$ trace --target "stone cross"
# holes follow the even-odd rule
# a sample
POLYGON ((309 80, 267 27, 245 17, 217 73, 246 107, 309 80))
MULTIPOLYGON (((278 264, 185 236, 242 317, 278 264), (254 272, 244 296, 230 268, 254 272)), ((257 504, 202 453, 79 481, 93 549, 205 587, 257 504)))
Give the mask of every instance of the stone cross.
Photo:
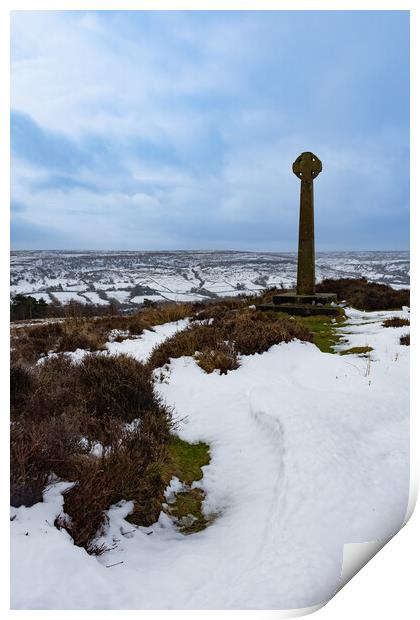
POLYGON ((314 210, 313 181, 322 170, 322 164, 318 157, 310 152, 303 152, 295 161, 292 168, 293 172, 301 181, 300 206, 299 235, 298 261, 297 278, 297 295, 315 295, 315 254, 314 231, 314 210))

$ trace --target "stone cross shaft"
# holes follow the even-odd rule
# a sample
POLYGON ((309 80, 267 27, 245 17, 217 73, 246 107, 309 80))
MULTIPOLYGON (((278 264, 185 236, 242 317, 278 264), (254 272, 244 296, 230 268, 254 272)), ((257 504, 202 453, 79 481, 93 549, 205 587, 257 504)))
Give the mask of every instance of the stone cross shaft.
POLYGON ((304 152, 295 161, 292 168, 293 172, 301 181, 300 204, 299 237, 297 278, 297 294, 302 295, 315 295, 315 254, 314 231, 314 206, 313 181, 322 170, 322 164, 318 157, 310 152, 304 152))

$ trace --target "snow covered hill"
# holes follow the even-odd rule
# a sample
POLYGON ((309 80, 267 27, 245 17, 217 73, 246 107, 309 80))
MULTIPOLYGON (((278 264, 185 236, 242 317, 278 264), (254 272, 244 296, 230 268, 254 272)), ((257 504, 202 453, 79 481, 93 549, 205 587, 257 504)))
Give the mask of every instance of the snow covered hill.
MULTIPOLYGON (((153 300, 189 301, 256 292, 269 286, 282 286, 289 287, 295 284, 296 270, 296 255, 291 253, 225 252, 102 252, 24 251, 11 253, 11 293, 30 294, 37 298, 43 297, 47 302, 54 300, 65 303, 73 299, 82 303, 107 304, 111 299, 131 308, 143 303, 145 299, 153 300)), ((409 252, 331 252, 317 254, 316 275, 319 280, 328 277, 351 277, 364 276, 373 281, 389 284, 397 288, 409 286, 409 252)))
MULTIPOLYGON (((61 512, 63 483, 58 483, 46 492, 42 503, 12 510, 12 608, 155 609, 280 609, 304 607, 329 599, 339 586, 344 543, 368 541, 389 537, 399 529, 406 513, 409 485, 409 347, 400 345, 399 338, 408 328, 383 328, 384 317, 407 316, 407 311, 370 313, 347 309, 348 322, 339 329, 347 341, 344 347, 369 346, 374 350, 366 357, 322 353, 314 344, 297 341, 276 345, 265 353, 241 358, 241 367, 225 375, 205 374, 189 356, 173 360, 167 369, 156 373, 158 391, 176 410, 181 420, 178 434, 189 441, 205 441, 210 445, 211 459, 198 485, 206 491, 205 512, 217 515, 213 523, 199 533, 185 536, 175 529, 169 517, 162 512, 159 521, 150 528, 134 527, 124 519, 132 507, 128 497, 109 510, 110 526, 104 540, 111 549, 97 559, 74 545, 68 534, 53 527, 54 519, 61 512)), ((127 353, 144 360, 151 346, 142 336, 128 345, 119 344, 127 353)), ((161 327, 158 337, 164 338, 183 325, 161 327)))

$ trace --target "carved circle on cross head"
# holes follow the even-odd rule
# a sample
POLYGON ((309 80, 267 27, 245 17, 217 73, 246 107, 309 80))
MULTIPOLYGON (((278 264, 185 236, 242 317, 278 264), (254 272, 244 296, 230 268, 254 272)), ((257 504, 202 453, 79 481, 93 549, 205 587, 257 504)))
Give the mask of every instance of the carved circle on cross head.
POLYGON ((317 177, 322 170, 322 162, 317 156, 310 152, 303 152, 295 161, 292 168, 293 172, 299 179, 307 181, 312 180, 317 177))

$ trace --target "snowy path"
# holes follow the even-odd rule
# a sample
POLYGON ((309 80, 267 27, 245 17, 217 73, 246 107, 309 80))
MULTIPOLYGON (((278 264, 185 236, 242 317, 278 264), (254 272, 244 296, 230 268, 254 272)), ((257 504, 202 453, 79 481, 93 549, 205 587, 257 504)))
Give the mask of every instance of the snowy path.
POLYGON ((296 342, 274 346, 267 353, 243 358, 241 367, 225 376, 204 374, 191 358, 173 359, 165 382, 157 384, 160 392, 184 419, 179 433, 190 441, 204 440, 210 443, 212 459, 200 484, 206 491, 205 509, 220 516, 205 531, 186 537, 175 531, 165 514, 152 528, 141 528, 127 536, 120 534, 134 528, 124 520, 129 504, 111 509, 108 542, 118 539, 118 547, 96 560, 72 544, 67 535, 48 526, 60 509, 60 495, 55 488, 46 497, 50 502, 18 510, 13 524, 13 607, 84 608, 272 609, 303 607, 328 599, 339 586, 343 544, 388 537, 399 529, 407 506, 409 470, 408 389, 409 347, 399 346, 399 336, 409 328, 382 329, 382 317, 401 313, 361 313, 351 310, 349 324, 343 328, 349 346, 372 345, 372 363, 363 358, 322 353, 312 344, 296 342), (105 566, 124 561, 110 569, 105 566))

